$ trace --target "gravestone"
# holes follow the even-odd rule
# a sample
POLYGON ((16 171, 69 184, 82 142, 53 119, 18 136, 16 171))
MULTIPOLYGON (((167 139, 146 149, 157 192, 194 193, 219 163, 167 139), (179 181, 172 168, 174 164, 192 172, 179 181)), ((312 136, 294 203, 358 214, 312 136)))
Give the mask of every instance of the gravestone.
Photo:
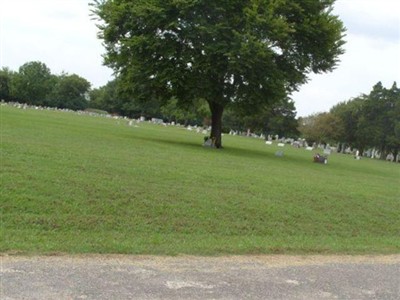
POLYGON ((163 122, 163 120, 158 118, 152 118, 151 121, 152 123, 157 124, 162 124, 163 122))
POLYGON ((330 155, 331 153, 331 149, 325 148, 327 149, 323 149, 325 150, 323 151, 325 155, 330 155))

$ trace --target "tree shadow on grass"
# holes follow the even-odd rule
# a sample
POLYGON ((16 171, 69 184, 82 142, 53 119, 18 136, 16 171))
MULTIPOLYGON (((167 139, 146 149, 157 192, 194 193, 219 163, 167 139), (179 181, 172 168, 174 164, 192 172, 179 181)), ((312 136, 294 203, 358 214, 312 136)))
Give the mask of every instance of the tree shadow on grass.
POLYGON ((230 156, 245 157, 265 161, 265 160, 274 161, 278 161, 282 163, 282 165, 287 164, 293 164, 306 163, 311 162, 311 157, 309 161, 301 157, 294 154, 285 154, 281 157, 275 155, 275 152, 265 151, 254 149, 248 149, 228 147, 226 149, 227 154, 232 155, 230 156))
POLYGON ((274 157, 270 153, 262 151, 251 149, 236 148, 230 146, 226 147, 226 146, 220 149, 203 146, 202 140, 196 142, 185 140, 177 140, 165 138, 157 137, 145 137, 141 136, 139 137, 135 137, 135 139, 157 144, 162 144, 180 147, 181 148, 185 148, 205 152, 203 151, 207 151, 210 153, 242 157, 252 157, 257 158, 264 159, 269 156, 270 157, 274 157))
POLYGON ((248 149, 236 147, 229 146, 225 146, 221 149, 217 149, 203 146, 201 141, 195 142, 184 140, 175 140, 166 138, 152 137, 134 137, 137 139, 157 144, 161 144, 170 145, 176 147, 189 149, 192 151, 196 151, 204 153, 204 151, 218 155, 224 155, 233 157, 237 157, 250 158, 264 161, 267 160, 278 160, 285 164, 296 163, 300 163, 302 162, 307 163, 311 162, 311 157, 309 162, 303 158, 295 155, 284 155, 283 157, 279 157, 275 156, 275 154, 268 151, 264 151, 255 149, 248 149))
POLYGON ((135 139, 156 144, 163 144, 186 148, 191 149, 199 149, 203 148, 202 144, 200 143, 191 142, 187 141, 179 140, 174 140, 166 138, 165 138, 146 137, 140 136, 141 137, 135 136, 135 139))
MULTIPOLYGON (((310 159, 306 159, 302 156, 294 153, 284 154, 282 158, 275 155, 275 151, 271 152, 266 149, 265 151, 257 149, 229 146, 224 145, 222 149, 217 149, 203 146, 203 140, 199 139, 195 141, 186 139, 172 139, 167 136, 163 137, 159 136, 157 137, 135 136, 134 138, 148 143, 152 143, 162 145, 169 145, 175 147, 183 148, 195 152, 202 153, 207 152, 213 155, 221 155, 233 157, 249 158, 261 161, 259 162, 272 161, 278 161, 284 165, 297 164, 302 164, 305 166, 312 164, 312 153, 310 153, 310 159)), ((282 149, 276 149, 277 151, 282 149)))

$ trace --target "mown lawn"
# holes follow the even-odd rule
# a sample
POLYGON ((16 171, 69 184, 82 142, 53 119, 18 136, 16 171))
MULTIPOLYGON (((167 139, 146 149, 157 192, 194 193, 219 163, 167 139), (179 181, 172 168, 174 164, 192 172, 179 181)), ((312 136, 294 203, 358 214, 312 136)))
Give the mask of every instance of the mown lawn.
POLYGON ((327 165, 312 163, 312 152, 286 146, 284 157, 275 157, 276 145, 269 146, 259 139, 225 135, 223 139, 224 149, 216 150, 202 147, 203 135, 178 127, 170 127, 141 123, 136 127, 127 125, 127 121, 62 112, 19 109, 1 105, 1 211, 0 252, 14 253, 43 254, 64 252, 69 253, 193 254, 202 255, 280 253, 400 253, 400 165, 368 159, 358 161, 347 155, 332 154, 327 165))

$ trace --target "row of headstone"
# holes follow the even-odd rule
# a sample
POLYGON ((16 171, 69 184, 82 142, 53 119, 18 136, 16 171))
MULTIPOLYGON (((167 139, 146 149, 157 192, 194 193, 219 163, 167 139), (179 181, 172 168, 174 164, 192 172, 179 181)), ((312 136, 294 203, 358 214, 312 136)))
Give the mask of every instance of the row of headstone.
POLYGON ((386 160, 386 161, 393 162, 400 162, 400 153, 395 156, 394 155, 393 153, 389 153, 388 155, 387 153, 386 160))
POLYGON ((125 119, 129 119, 126 117, 118 117, 110 114, 104 113, 99 113, 92 111, 73 110, 64 108, 50 107, 44 106, 30 105, 25 103, 13 102, 6 102, 2 99, 1 104, 2 105, 6 105, 14 107, 25 110, 28 109, 38 110, 45 111, 43 110, 51 111, 66 112, 71 113, 75 113, 79 115, 86 115, 102 117, 112 118, 125 119))
MULTIPOLYGON (((275 144, 279 147, 283 147, 286 145, 281 141, 291 141, 291 145, 297 148, 299 148, 303 146, 306 150, 311 151, 318 149, 323 150, 323 155, 328 156, 333 153, 338 152, 339 147, 334 147, 327 144, 318 144, 314 143, 311 147, 304 140, 300 141, 301 140, 294 141, 287 139, 281 138, 280 140, 279 138, 275 141, 279 141, 275 144)), ((354 159, 360 160, 362 156, 380 159, 381 155, 378 150, 374 149, 368 149, 362 154, 356 149, 352 149, 351 147, 347 147, 343 149, 342 153, 350 154, 354 155, 354 159)), ((388 153, 386 156, 386 161, 395 162, 397 163, 400 162, 400 152, 396 156, 392 153, 388 153)), ((268 134, 265 144, 268 145, 273 145, 272 136, 268 134)))
MULTIPOLYGON (((275 137, 275 140, 277 147, 285 147, 286 144, 290 144, 292 146, 296 148, 303 148, 309 151, 311 151, 315 150, 319 148, 324 151, 323 152, 323 156, 318 154, 316 155, 322 159, 323 157, 323 163, 327 164, 327 157, 332 154, 333 151, 336 151, 336 147, 332 147, 328 144, 324 145, 322 144, 318 144, 318 145, 315 143, 311 146, 308 145, 305 139, 301 139, 295 140, 290 138, 290 139, 275 137)), ((272 136, 270 135, 269 134, 265 143, 267 145, 273 145, 272 136)), ((280 157, 282 157, 285 153, 280 150, 275 152, 275 156, 280 157)), ((322 162, 322 160, 317 160, 314 155, 314 161, 322 162)))
MULTIPOLYGON (((111 118, 117 121, 117 125, 121 124, 121 120, 127 121, 128 126, 133 126, 134 121, 137 123, 145 121, 145 117, 141 117, 136 120, 128 118, 129 117, 105 113, 99 113, 88 110, 89 111, 84 111, 80 110, 74 111, 75 110, 61 108, 41 106, 29 105, 25 103, 13 102, 9 102, 1 101, 1 105, 6 105, 14 107, 21 109, 26 109, 43 110, 63 112, 74 113, 80 115, 86 115, 100 117, 111 118)), ((160 119, 152 119, 152 122, 160 124, 160 119)))
POLYGON ((259 134, 252 133, 249 131, 244 131, 246 132, 234 130, 231 129, 229 132, 229 135, 234 135, 250 137, 254 138, 265 139, 265 135, 263 134, 257 135, 259 134))
POLYGON ((152 118, 151 121, 153 124, 162 124, 165 122, 161 119, 157 118, 152 118))
MULTIPOLYGON (((316 149, 316 145, 310 146, 309 146, 305 140, 306 139, 301 139, 295 140, 291 138, 290 139, 280 138, 279 140, 279 137, 277 141, 276 139, 275 141, 278 147, 283 147, 286 145, 290 145, 296 148, 304 148, 307 150, 312 150, 316 149)), ((273 140, 269 139, 265 141, 265 144, 270 145, 274 144, 273 140)), ((333 152, 332 147, 330 147, 326 148, 332 150, 333 152)), ((271 137, 270 135, 268 138, 271 137)))
MULTIPOLYGON (((375 159, 380 159, 382 158, 382 154, 378 150, 373 148, 365 150, 362 154, 358 149, 353 149, 350 147, 346 147, 342 149, 342 153, 354 155, 354 158, 358 160, 364 157, 375 159)), ((393 153, 389 153, 384 157, 386 161, 395 162, 400 162, 400 153, 395 156, 393 153)))

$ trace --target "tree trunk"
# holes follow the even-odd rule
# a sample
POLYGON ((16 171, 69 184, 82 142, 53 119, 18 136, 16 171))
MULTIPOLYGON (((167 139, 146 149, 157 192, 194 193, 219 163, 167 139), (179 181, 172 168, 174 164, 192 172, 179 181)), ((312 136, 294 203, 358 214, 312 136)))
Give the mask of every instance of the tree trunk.
POLYGON ((340 153, 344 154, 346 149, 346 143, 342 143, 341 146, 341 152, 340 153))
POLYGON ((210 137, 213 141, 213 145, 217 148, 222 148, 222 137, 221 139, 222 131, 222 118, 224 107, 221 105, 217 103, 209 102, 209 106, 211 111, 211 133, 210 137))
POLYGON ((394 149, 393 153, 394 157, 394 162, 396 162, 396 163, 400 161, 398 159, 399 149, 395 148, 397 149, 394 149))
POLYGON ((381 157, 380 155, 380 160, 386 160, 387 154, 388 156, 388 152, 383 145, 382 147, 381 145, 380 149, 380 153, 381 157))

